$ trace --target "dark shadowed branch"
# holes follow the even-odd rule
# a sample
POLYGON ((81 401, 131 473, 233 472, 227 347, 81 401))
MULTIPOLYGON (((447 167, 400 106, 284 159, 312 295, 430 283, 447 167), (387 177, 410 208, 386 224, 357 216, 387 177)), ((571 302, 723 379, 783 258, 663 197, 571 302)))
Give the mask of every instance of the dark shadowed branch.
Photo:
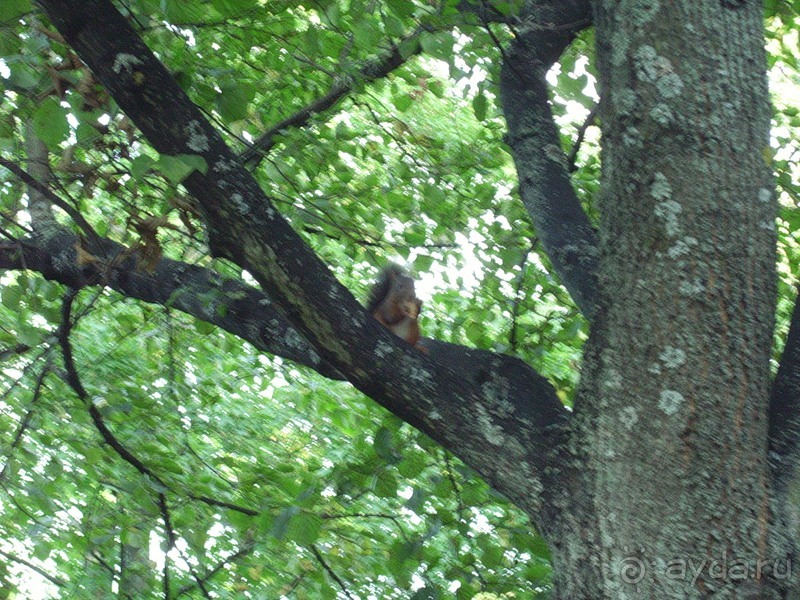
POLYGON ((353 599, 352 595, 347 588, 345 583, 325 560, 317 546, 312 544, 311 546, 311 550, 317 560, 328 574, 336 583, 348 599, 353 599))
POLYGON ((51 575, 42 568, 26 560, 13 555, 0 549, 0 555, 10 561, 24 566, 40 575, 55 585, 62 587, 67 586, 68 582, 61 578, 51 575))
POLYGON ((580 204, 570 181, 566 160, 561 149, 559 133, 553 120, 545 75, 577 33, 588 25, 590 16, 589 2, 577 1, 533 3, 524 28, 518 29, 518 35, 507 50, 501 74, 501 99, 508 126, 508 139, 517 169, 522 200, 533 221, 540 240, 562 282, 585 317, 591 321, 597 306, 597 280, 598 246, 596 234, 580 204))

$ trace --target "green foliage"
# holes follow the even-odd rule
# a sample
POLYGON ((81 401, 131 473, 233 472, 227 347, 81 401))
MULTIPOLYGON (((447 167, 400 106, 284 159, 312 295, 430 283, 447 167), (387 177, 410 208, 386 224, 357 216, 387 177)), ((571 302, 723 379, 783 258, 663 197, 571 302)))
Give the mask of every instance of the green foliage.
MULTIPOLYGON (((208 592, 224 598, 337 598, 340 582, 359 597, 492 599, 546 597, 550 578, 549 551, 524 517, 455 458, 350 388, 258 351, 210 325, 166 308, 135 302, 98 288, 83 290, 73 311, 75 362, 92 403, 117 440, 158 478, 140 472, 102 439, 89 408, 65 382, 56 336, 64 287, 22 270, 0 276, 0 540, 0 589, 35 598, 111 598, 121 586, 144 598, 161 598, 165 543, 163 495, 177 544, 168 553, 172 593, 200 599, 199 578, 208 592), (25 560, 59 579, 50 582, 20 561, 25 560)), ((497 105, 498 47, 512 33, 492 24, 492 33, 454 10, 455 2, 332 0, 314 3, 249 0, 132 0, 123 4, 145 40, 237 151, 345 81, 355 81, 352 91, 331 110, 315 115, 301 127, 282 128, 254 174, 282 213, 360 299, 379 265, 389 259, 406 260, 419 275, 424 335, 451 342, 515 354, 551 380, 566 403, 573 397, 586 325, 555 276, 517 195, 515 170, 502 139, 505 127, 497 105), (362 80, 361 70, 395 45, 407 62, 374 82, 362 80)), ((216 269, 225 276, 247 280, 247 275, 210 260, 196 216, 178 183, 192 171, 209 167, 198 156, 158 156, 60 42, 41 34, 25 0, 1 0, 0 5, 0 151, 4 157, 22 156, 27 122, 52 153, 55 188, 101 233, 130 246, 141 238, 131 223, 165 218, 156 235, 163 255, 216 269)), ((782 209, 779 223, 781 295, 777 349, 785 332, 800 264, 797 102, 777 97, 772 145, 782 209)), ((568 152, 594 103, 591 34, 578 38, 554 72, 553 106, 568 152)), ((773 79, 797 90, 797 3, 767 2, 773 79)), ((575 160, 573 183, 590 216, 599 184, 598 129, 590 126, 575 160)), ((25 187, 0 168, 0 208, 6 237, 23 237, 29 224, 25 187)), ((502 14, 517 14, 519 1, 493 3, 502 14)))

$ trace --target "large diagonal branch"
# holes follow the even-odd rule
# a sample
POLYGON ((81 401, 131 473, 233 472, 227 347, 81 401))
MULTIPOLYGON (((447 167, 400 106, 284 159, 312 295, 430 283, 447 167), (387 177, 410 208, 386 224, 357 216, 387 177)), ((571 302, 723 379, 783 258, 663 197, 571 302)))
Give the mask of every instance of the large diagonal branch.
POLYGON ((565 2, 530 2, 524 20, 525 24, 505 54, 501 74, 501 100, 508 127, 508 140, 518 173, 520 193, 524 204, 533 221, 539 238, 562 282, 587 319, 591 320, 597 305, 597 279, 598 247, 596 234, 581 206, 570 180, 556 125, 551 111, 545 75, 577 33, 591 22, 589 1, 572 0, 565 2))
POLYGON ((0 242, 0 269, 29 269, 40 273, 47 278, 77 289, 89 286, 106 286, 128 297, 171 307, 217 326, 250 343, 259 350, 305 365, 330 378, 341 379, 341 375, 322 360, 309 343, 300 337, 262 291, 234 279, 227 278, 210 269, 171 259, 162 258, 151 272, 140 267, 141 261, 138 251, 104 238, 93 240, 81 239, 63 227, 46 239, 28 239, 17 242, 0 242))
MULTIPOLYGON (((139 251, 98 235, 73 208, 46 185, 37 181, 13 162, 0 158, 0 164, 13 172, 46 202, 60 207, 76 218, 87 235, 80 238, 65 227, 57 226, 49 230, 49 234, 15 241, 0 242, 0 269, 31 269, 50 279, 76 289, 92 286, 106 286, 127 297, 170 307, 224 329, 260 350, 309 367, 331 380, 344 378, 332 366, 322 360, 308 341, 302 338, 264 292, 238 280, 225 277, 212 269, 162 257, 151 271, 140 267, 145 261, 139 251)), ((518 382, 507 393, 512 404, 533 407, 548 401, 555 393, 547 381, 522 361, 425 337, 425 346, 432 359, 447 364, 477 385, 485 385, 499 376, 518 382)))
POLYGON ((380 326, 370 317, 289 225, 175 81, 108 0, 38 0, 60 32, 157 150, 167 155, 200 154, 208 166, 207 173, 195 172, 183 182, 197 201, 206 222, 212 252, 247 269, 302 336, 311 342, 321 357, 332 365, 359 389, 410 424, 444 444, 532 515, 547 504, 549 469, 563 443, 563 427, 567 414, 554 393, 530 399, 526 405, 513 405, 507 392, 518 384, 508 378, 478 384, 433 361, 380 326), (519 476, 521 463, 527 466, 524 477, 519 476))
MULTIPOLYGON (((306 366, 331 379, 344 378, 332 366, 322 360, 308 341, 301 337, 263 291, 240 281, 224 277, 211 269, 163 257, 152 271, 141 269, 138 251, 105 238, 81 239, 64 227, 46 239, 27 239, 16 242, 0 242, 0 269, 31 269, 49 279, 76 289, 93 286, 106 286, 127 297, 170 307, 224 329, 260 350, 306 366)), ((537 405, 550 403, 555 396, 552 386, 524 362, 488 352, 426 338, 425 345, 432 359, 447 364, 476 385, 502 385, 503 380, 515 381, 515 386, 505 391, 510 403, 533 410, 537 405)))

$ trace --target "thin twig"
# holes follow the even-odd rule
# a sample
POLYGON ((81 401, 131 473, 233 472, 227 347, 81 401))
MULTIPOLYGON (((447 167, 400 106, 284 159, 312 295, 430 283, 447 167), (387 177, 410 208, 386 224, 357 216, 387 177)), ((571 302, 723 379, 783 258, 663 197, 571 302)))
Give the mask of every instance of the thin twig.
POLYGON ((56 195, 48 186, 38 181, 34 178, 26 171, 13 162, 0 157, 0 165, 9 170, 28 186, 41 194, 54 205, 65 211, 87 236, 94 240, 100 239, 100 237, 79 211, 56 195))
POLYGON ((29 405, 28 409, 15 433, 14 438, 6 454, 7 459, 0 472, 0 481, 3 481, 6 475, 8 467, 11 461, 11 455, 21 442, 24 434, 30 425, 35 410, 35 406, 39 400, 45 377, 50 372, 51 366, 48 362, 42 370, 37 378, 34 388, 33 397, 29 405))
POLYGON ((68 586, 68 582, 58 577, 51 575, 40 567, 24 559, 17 557, 2 550, 0 550, 0 555, 14 562, 25 566, 34 571, 52 583, 60 587, 68 586))
POLYGON ((571 173, 577 170, 576 162, 578 153, 585 136, 588 127, 593 124, 599 109, 599 103, 596 103, 592 108, 584 122, 578 131, 578 134, 567 159, 568 171, 571 173))
POLYGON ((331 578, 337 583, 343 592, 348 598, 352 599, 354 598, 347 588, 344 582, 327 563, 322 555, 316 545, 312 544, 310 547, 314 555, 318 561, 331 578))

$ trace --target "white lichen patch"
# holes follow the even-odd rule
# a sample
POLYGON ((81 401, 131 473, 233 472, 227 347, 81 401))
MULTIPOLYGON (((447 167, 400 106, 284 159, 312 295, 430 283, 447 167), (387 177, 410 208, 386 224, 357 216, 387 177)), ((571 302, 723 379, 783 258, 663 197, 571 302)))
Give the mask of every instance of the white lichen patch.
POLYGON ((226 159, 221 159, 215 163, 215 168, 218 172, 223 173, 230 171, 237 167, 235 161, 230 161, 226 159))
POLYGON ((654 121, 663 127, 668 127, 672 123, 674 118, 672 110, 664 103, 658 103, 650 111, 649 115, 654 121))
POLYGON ((508 397, 511 387, 509 381, 503 378, 495 378, 486 382, 481 385, 481 390, 484 396, 487 400, 500 415, 506 416, 514 411, 514 405, 508 401, 508 397))
MULTIPOLYGON (((668 200, 672 198, 672 188, 666 176, 660 172, 655 173, 653 182, 650 188, 650 195, 657 200, 668 200)), ((680 212, 680 206, 676 212, 680 212)))
POLYGON ((680 393, 674 390, 663 390, 660 395, 658 405, 659 409, 667 415, 672 416, 678 412, 685 399, 680 393))
POLYGON ((564 153, 561 147, 557 145, 553 144, 548 144, 544 149, 544 153, 547 158, 551 161, 556 163, 563 164, 564 160, 564 153))
POLYGON ((631 115, 639 107, 640 102, 635 92, 628 88, 624 88, 614 93, 613 98, 618 113, 622 115, 631 115))
POLYGON ((686 359, 686 354, 682 349, 669 346, 668 345, 659 356, 659 358, 667 369, 674 369, 679 367, 685 363, 686 359))
POLYGON ((666 98, 673 98, 681 93, 684 85, 669 59, 658 54, 654 47, 646 44, 639 47, 633 55, 635 72, 638 79, 644 82, 654 84, 662 96, 666 98))
POLYGON ((305 340, 293 329, 287 329, 284 336, 284 340, 288 346, 294 348, 301 349, 305 348, 306 344, 305 340))
POLYGON ((635 408, 631 406, 627 406, 622 408, 619 417, 620 421, 626 429, 631 430, 635 426, 638 421, 638 414, 635 408))
POLYGON ((681 79, 677 73, 667 73, 658 79, 657 84, 657 88, 662 96, 665 98, 673 98, 679 96, 683 89, 684 85, 681 79))
POLYGON ((480 431, 485 439, 494 446, 502 446, 505 441, 505 435, 501 427, 497 424, 493 423, 485 407, 476 404, 475 409, 480 431))
POLYGON ((680 233, 680 228, 678 216, 682 211, 681 205, 674 201, 671 200, 659 203, 655 207, 655 215, 663 220, 666 232, 669 237, 677 237, 680 233))
POLYGON ((682 281, 679 286, 679 291, 683 296, 692 297, 699 296, 705 292, 705 286, 700 278, 696 278, 692 280, 682 281))
POLYGON ((609 390, 617 390, 622 389, 623 382, 622 377, 619 372, 611 368, 603 381, 603 387, 609 390))
POLYGON ((758 200, 763 203, 769 203, 772 198, 772 191, 767 188, 760 188, 758 192, 758 200))
POLYGON ((384 358, 390 355, 392 351, 392 347, 381 340, 379 340, 376 344, 374 351, 375 355, 379 358, 384 358))
POLYGON ((633 56, 636 75, 639 80, 650 82, 654 82, 657 77, 656 61, 659 57, 657 52, 653 46, 645 44, 641 46, 634 52, 633 56))
POLYGON ((130 73, 133 71, 134 66, 143 64, 142 60, 132 54, 124 53, 118 53, 115 57, 112 67, 112 69, 115 73, 120 74, 124 70, 130 73))
POLYGON ((233 193, 230 197, 231 206, 236 213, 241 216, 246 216, 250 211, 250 209, 242 195, 238 193, 233 193))
POLYGON ((630 43, 630 37, 627 32, 622 29, 624 28, 620 28, 612 34, 611 44, 611 62, 616 66, 622 65, 627 58, 628 50, 630 43))
POLYGON ((639 130, 635 127, 626 127, 623 133, 622 140, 624 145, 629 148, 639 149, 643 147, 643 139, 639 130))
POLYGON ((689 254, 692 248, 697 246, 698 242, 696 238, 688 236, 675 242, 675 244, 667 250, 667 253, 670 258, 676 259, 682 256, 689 254))
POLYGON ((404 365, 403 372, 407 380, 421 391, 426 390, 433 390, 435 387, 433 378, 430 372, 426 369, 408 365, 404 365))
POLYGON ((196 153, 201 153, 207 151, 210 147, 208 139, 203 131, 200 122, 192 120, 188 126, 188 133, 187 148, 196 153))
POLYGON ((434 410, 427 416, 432 420, 440 420, 442 419, 442 415, 440 414, 438 410, 434 410))

